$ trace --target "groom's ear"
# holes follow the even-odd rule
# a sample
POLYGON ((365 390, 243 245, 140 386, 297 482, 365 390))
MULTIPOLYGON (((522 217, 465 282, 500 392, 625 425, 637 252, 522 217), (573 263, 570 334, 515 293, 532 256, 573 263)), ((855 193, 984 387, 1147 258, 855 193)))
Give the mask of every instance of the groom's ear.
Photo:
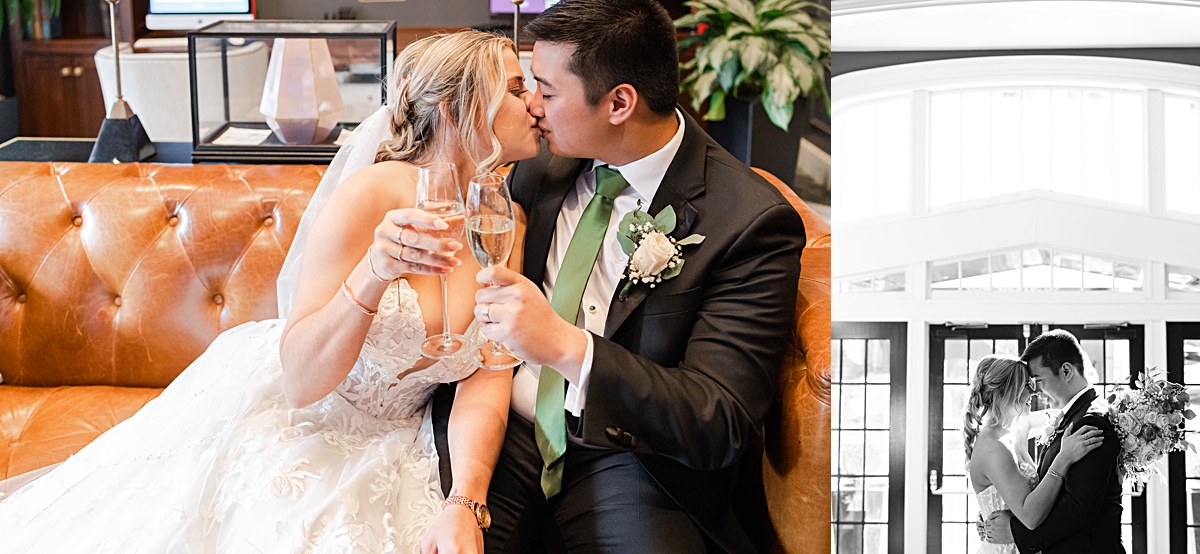
POLYGON ((613 88, 604 98, 605 107, 608 111, 608 119, 611 125, 620 125, 627 121, 632 117, 640 99, 636 89, 631 85, 623 83, 613 88))
POLYGON ((1068 362, 1064 362, 1060 369, 1060 374, 1065 381, 1070 381, 1071 377, 1071 372, 1076 371, 1077 373, 1077 368, 1074 367, 1072 363, 1068 362))

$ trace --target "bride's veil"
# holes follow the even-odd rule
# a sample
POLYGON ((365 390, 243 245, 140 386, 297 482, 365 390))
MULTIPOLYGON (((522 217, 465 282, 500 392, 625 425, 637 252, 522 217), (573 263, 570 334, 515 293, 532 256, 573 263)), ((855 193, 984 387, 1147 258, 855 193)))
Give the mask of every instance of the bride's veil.
POLYGON ((304 213, 277 280, 277 305, 280 318, 287 318, 293 306, 303 252, 311 227, 334 190, 348 177, 360 169, 372 165, 382 142, 393 138, 392 114, 389 105, 381 107, 359 125, 339 150, 323 176, 304 213))

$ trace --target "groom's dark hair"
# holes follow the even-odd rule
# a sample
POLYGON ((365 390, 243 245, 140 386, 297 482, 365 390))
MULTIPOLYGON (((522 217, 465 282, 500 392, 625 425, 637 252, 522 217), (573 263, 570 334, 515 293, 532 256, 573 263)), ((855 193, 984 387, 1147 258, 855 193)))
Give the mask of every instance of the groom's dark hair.
POLYGON ((679 93, 679 74, 675 27, 665 8, 652 0, 564 0, 549 8, 527 25, 524 31, 527 40, 575 45, 568 68, 583 81, 586 102, 592 106, 597 105, 602 96, 620 84, 628 84, 637 90, 639 97, 655 114, 666 115, 672 113, 676 106, 679 93))
POLYGON ((1021 357, 1022 361, 1029 363, 1035 358, 1040 356, 1055 376, 1059 375, 1063 363, 1071 363, 1083 376, 1083 352, 1078 340, 1070 333, 1061 329, 1055 329, 1042 334, 1034 339, 1026 348, 1021 357))

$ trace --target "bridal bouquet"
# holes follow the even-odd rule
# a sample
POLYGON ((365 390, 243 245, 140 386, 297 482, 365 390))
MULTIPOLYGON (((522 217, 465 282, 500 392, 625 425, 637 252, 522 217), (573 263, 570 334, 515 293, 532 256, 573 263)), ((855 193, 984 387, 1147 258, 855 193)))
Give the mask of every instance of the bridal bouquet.
POLYGON ((1150 368, 1139 377, 1134 388, 1118 387, 1108 398, 1110 419, 1121 442, 1121 453, 1118 461, 1121 474, 1126 481, 1145 483, 1152 473, 1162 476, 1157 467, 1157 462, 1170 452, 1197 448, 1185 439, 1184 421, 1195 418, 1196 414, 1189 408, 1190 396, 1182 385, 1167 381, 1160 375, 1153 375, 1150 368))

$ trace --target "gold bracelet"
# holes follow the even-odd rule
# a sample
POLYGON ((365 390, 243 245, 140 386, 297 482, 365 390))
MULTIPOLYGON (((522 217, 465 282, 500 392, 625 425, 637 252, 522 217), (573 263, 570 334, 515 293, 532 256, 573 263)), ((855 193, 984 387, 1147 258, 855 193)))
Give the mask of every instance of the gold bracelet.
POLYGON ((374 268, 371 253, 372 255, 373 243, 368 249, 366 256, 368 263, 369 268, 373 276, 381 282, 384 283, 390 283, 391 281, 385 279, 378 274, 374 268))
POLYGON ((342 286, 342 292, 350 301, 365 314, 369 316, 373 316, 377 314, 377 310, 373 311, 369 309, 355 298, 350 290, 346 281, 343 281, 342 286))

